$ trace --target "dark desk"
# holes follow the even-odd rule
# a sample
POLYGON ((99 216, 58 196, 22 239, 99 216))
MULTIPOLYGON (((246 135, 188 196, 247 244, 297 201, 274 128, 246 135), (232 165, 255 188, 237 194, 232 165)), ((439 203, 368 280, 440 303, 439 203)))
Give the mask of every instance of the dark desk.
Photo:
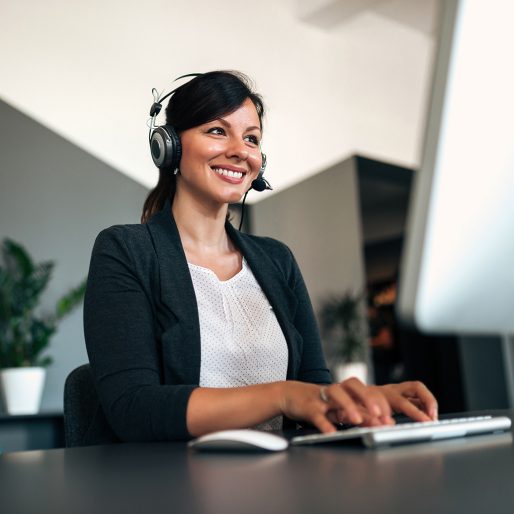
MULTIPOLYGON (((514 509, 514 452, 512 432, 504 434, 430 443, 371 451, 359 447, 337 446, 293 448, 286 452, 275 454, 199 454, 188 451, 183 443, 133 444, 12 453, 0 456, 0 511, 5 514, 54 513, 158 513, 260 514, 411 513, 512 513, 514 509)), ((514 411, 501 411, 512 417, 514 411)))

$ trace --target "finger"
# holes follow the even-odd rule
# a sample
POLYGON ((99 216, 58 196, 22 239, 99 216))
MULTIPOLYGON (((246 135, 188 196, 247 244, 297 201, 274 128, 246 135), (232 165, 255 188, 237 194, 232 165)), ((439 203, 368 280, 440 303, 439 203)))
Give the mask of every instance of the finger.
POLYGON ((415 421, 431 421, 432 418, 430 417, 422 410, 415 405, 408 399, 398 395, 397 399, 394 402, 393 408, 397 412, 404 414, 415 421))
POLYGON ((363 422, 360 424, 363 426, 374 426, 389 425, 393 425, 397 422, 390 416, 379 416, 381 417, 372 416, 366 409, 362 408, 361 413, 363 417, 363 422))
POLYGON ((391 408, 385 396, 378 388, 367 386, 357 379, 353 378, 342 383, 341 386, 355 399, 364 405, 372 417, 380 418, 384 417, 384 419, 390 418, 391 414, 391 408))
POLYGON ((327 415, 328 419, 335 424, 351 424, 351 423, 346 413, 343 409, 337 409, 333 410, 330 410, 328 414, 327 415))
MULTIPOLYGON (((344 409, 332 409, 327 414, 328 419, 335 424, 354 425, 350 420, 347 414, 344 409)), ((364 418, 366 412, 363 407, 357 406, 362 418, 364 418)))
MULTIPOLYGON (((358 407, 362 418, 362 422, 358 426, 370 427, 374 426, 393 425, 395 424, 395 420, 390 417, 382 417, 378 418, 370 415, 367 410, 363 407, 358 407)), ((349 419, 346 414, 344 410, 340 409, 332 410, 327 413, 327 416, 330 421, 336 425, 341 424, 350 426, 355 425, 349 419)))
POLYGON ((418 398, 409 396, 403 396, 418 408, 421 409, 425 408, 424 407, 424 405, 418 398))
MULTIPOLYGON (((369 427, 373 426, 394 425, 395 421, 391 416, 381 417, 372 416, 364 406, 359 405, 357 406, 363 421, 358 425, 369 427)), ((343 409, 337 409, 331 410, 327 413, 327 418, 336 425, 341 424, 354 425, 348 417, 346 413, 343 409)))
POLYGON ((360 424, 362 421, 362 417, 360 413, 358 405, 353 400, 349 394, 345 390, 341 388, 340 384, 335 384, 325 388, 325 394, 329 401, 329 405, 345 412, 345 415, 350 423, 355 424, 360 424))
POLYGON ((363 416, 363 421, 360 425, 360 426, 365 427, 372 427, 384 425, 380 418, 367 414, 363 416))
POLYGON ((311 419, 312 424, 322 433, 331 433, 336 431, 335 427, 327 418, 323 413, 316 413, 311 419))
POLYGON ((368 413, 363 415, 363 421, 360 426, 371 427, 389 425, 395 425, 395 421, 392 417, 388 416, 381 416, 379 417, 373 416, 368 413))
POLYGON ((344 416, 341 412, 340 410, 329 410, 326 415, 327 419, 333 424, 335 425, 339 424, 344 423, 344 416))
POLYGON ((438 416, 438 405, 434 396, 431 392, 422 382, 415 381, 399 384, 402 386, 401 391, 403 396, 416 398, 422 403, 424 412, 433 420, 437 420, 438 416))
MULTIPOLYGON (((335 425, 344 425, 348 428, 356 425, 351 422, 346 413, 343 409, 335 409, 329 411, 326 415, 329 420, 335 425)), ((362 418, 364 420, 368 417, 364 408, 359 408, 360 413, 362 418)), ((364 421, 359 424, 359 426, 365 424, 364 421)))

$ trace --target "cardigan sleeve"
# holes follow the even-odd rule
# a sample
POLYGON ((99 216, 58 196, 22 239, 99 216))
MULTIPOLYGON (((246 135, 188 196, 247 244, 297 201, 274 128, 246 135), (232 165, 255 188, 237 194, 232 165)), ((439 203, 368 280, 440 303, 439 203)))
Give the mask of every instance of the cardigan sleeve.
POLYGON ((137 267, 124 239, 128 228, 117 225, 101 232, 97 238, 93 249, 84 304, 84 328, 87 350, 101 404, 107 419, 117 436, 124 441, 146 441, 184 439, 190 437, 187 430, 186 417, 187 403, 195 385, 164 385, 162 377, 162 369, 156 337, 151 295, 136 271, 137 267))

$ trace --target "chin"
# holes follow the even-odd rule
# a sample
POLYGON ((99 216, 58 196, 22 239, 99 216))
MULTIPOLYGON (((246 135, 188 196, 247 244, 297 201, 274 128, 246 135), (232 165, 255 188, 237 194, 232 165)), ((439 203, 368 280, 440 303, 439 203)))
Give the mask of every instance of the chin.
POLYGON ((224 203, 232 204, 240 202, 244 194, 245 193, 241 194, 233 194, 226 196, 224 203))
POLYGON ((223 203, 234 204, 232 203, 237 203, 241 200, 245 193, 248 188, 246 188, 246 189, 238 191, 233 189, 231 190, 225 191, 220 195, 223 203))

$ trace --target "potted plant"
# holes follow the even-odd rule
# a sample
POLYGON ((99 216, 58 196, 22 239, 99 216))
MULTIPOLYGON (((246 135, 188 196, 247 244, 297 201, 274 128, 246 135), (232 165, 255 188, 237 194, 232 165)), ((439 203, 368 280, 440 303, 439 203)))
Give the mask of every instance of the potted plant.
POLYGON ((9 414, 33 414, 38 412, 43 388, 46 368, 52 362, 52 358, 44 354, 61 319, 69 313, 82 302, 85 290, 85 281, 70 291, 57 302, 55 312, 48 314, 37 314, 36 310, 39 304, 41 295, 50 281, 55 263, 52 260, 35 264, 23 246, 9 239, 4 239, 1 246, 0 281, 0 380, 4 395, 6 409, 9 414))
POLYGON ((347 292, 343 294, 330 297, 323 302, 319 312, 322 336, 337 381, 341 381, 354 375, 365 383, 367 379, 367 366, 366 362, 367 350, 367 338, 364 319, 362 315, 362 296, 347 292))

